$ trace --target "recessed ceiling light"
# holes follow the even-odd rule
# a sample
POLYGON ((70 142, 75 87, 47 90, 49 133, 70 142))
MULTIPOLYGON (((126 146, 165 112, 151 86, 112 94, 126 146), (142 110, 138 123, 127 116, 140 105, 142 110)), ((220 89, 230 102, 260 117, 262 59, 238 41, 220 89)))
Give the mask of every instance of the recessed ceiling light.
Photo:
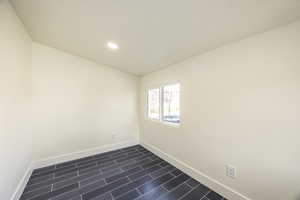
POLYGON ((111 42, 107 42, 107 45, 110 49, 114 49, 115 50, 119 48, 119 46, 115 43, 111 42))

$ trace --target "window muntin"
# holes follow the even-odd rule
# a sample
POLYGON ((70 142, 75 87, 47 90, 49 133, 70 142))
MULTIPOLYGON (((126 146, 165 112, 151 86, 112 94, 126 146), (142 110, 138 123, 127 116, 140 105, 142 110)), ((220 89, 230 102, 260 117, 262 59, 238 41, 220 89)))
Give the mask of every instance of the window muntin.
POLYGON ((167 85, 162 87, 162 99, 163 103, 162 108, 162 121, 173 123, 180 123, 180 85, 178 82, 177 84, 167 85))
POLYGON ((148 90, 148 118, 158 120, 160 120, 160 88, 156 88, 148 90))

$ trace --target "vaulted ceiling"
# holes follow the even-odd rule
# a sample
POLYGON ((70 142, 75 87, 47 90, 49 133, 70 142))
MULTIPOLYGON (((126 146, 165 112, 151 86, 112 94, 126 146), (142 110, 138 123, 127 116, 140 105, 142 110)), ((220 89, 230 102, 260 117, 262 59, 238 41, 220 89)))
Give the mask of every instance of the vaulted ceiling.
POLYGON ((233 41, 300 19, 300 0, 11 0, 19 16, 25 25, 34 41, 42 43, 94 61, 100 64, 111 66, 123 71, 138 75, 143 75, 181 61, 196 54, 205 52, 229 42, 233 41), (109 50, 106 45, 109 40, 119 45, 119 50, 109 50))

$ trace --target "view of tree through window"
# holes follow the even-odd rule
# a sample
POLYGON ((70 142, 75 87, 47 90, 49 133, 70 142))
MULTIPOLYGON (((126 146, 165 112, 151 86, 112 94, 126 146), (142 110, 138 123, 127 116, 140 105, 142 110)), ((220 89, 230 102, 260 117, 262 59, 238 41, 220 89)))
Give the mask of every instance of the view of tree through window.
POLYGON ((165 121, 169 122, 178 123, 180 122, 180 104, 179 100, 180 94, 180 84, 174 84, 172 85, 168 85, 163 87, 163 113, 162 120, 165 121))
POLYGON ((148 90, 148 117, 151 119, 155 119, 159 120, 160 118, 160 89, 158 88, 154 88, 156 89, 152 89, 148 90))

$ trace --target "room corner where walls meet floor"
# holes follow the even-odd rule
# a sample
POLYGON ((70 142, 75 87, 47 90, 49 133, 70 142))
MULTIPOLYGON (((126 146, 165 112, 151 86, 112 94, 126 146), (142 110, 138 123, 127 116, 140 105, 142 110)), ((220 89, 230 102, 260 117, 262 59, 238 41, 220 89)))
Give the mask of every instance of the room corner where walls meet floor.
POLYGON ((23 200, 44 200, 48 199, 55 200, 90 200, 95 199, 110 200, 114 199, 119 200, 131 200, 135 199, 140 200, 174 200, 178 199, 185 200, 194 200, 198 199, 207 200, 226 200, 222 196, 208 188, 140 145, 136 145, 90 156, 79 159, 45 167, 34 170, 20 199, 23 200))
MULTIPOLYGON (((34 162, 31 166, 22 182, 19 187, 17 192, 12 200, 27 199, 31 199, 28 197, 33 197, 37 193, 39 193, 39 189, 34 192, 30 191, 24 198, 21 198, 23 192, 25 188, 28 183, 32 182, 30 178, 31 174, 37 169, 41 170, 41 168, 46 170, 51 166, 61 163, 71 163, 75 160, 83 161, 92 156, 97 155, 103 155, 108 154, 105 152, 117 151, 121 149, 130 147, 138 145, 146 149, 155 155, 179 169, 186 174, 196 179, 203 184, 215 191, 227 197, 227 199, 238 200, 250 200, 250 199, 223 185, 191 167, 175 158, 174 157, 163 152, 158 148, 144 142, 140 143, 136 141, 129 141, 121 143, 112 145, 108 145, 98 148, 91 149, 66 155, 59 156, 55 157, 34 162)), ((86 168, 94 169, 96 166, 88 166, 87 164, 86 168)), ((49 192, 47 188, 45 188, 40 191, 45 191, 49 192)), ((42 180, 37 179, 37 183, 42 180)), ((97 188, 94 184, 93 189, 97 188)), ((82 170, 88 173, 88 170, 82 170)), ((212 196, 210 200, 214 200, 212 196)), ((207 200, 205 197, 203 200, 207 200)), ((58 181, 63 181, 62 179, 58 181)), ((218 195, 216 195, 217 200, 218 195)), ((213 195, 214 193, 210 194, 213 195)))
POLYGON ((128 147, 139 144, 139 141, 135 140, 129 140, 131 141, 126 141, 118 143, 103 146, 84 150, 52 157, 47 158, 39 160, 33 161, 31 163, 28 167, 24 176, 19 183, 11 199, 12 200, 19 200, 22 194, 25 187, 28 182, 31 175, 34 170, 37 169, 60 163, 71 161, 90 156, 107 152, 119 149, 128 147))

